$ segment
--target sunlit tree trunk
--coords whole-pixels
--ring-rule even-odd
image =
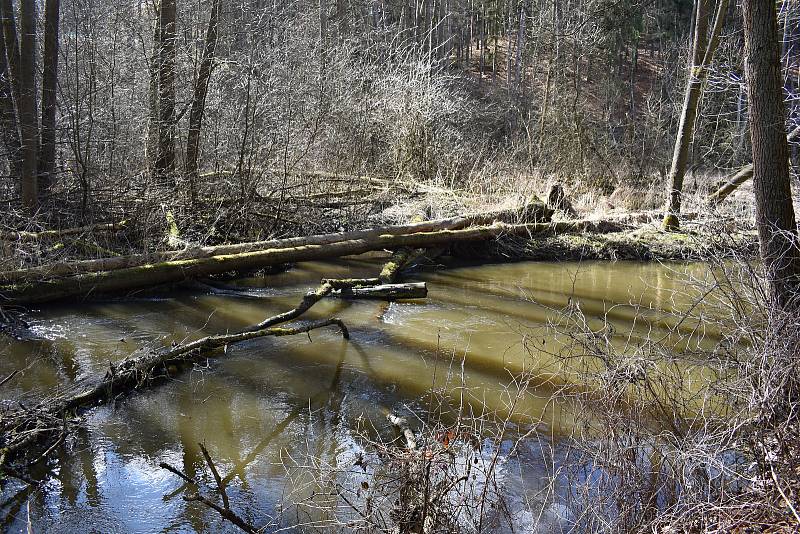
[[[159,96],[158,153],[154,168],[155,177],[160,180],[172,180],[175,167],[175,136],[176,124],[175,101],[175,71],[176,9],[175,0],[161,0],[159,12]]]
[[[217,28],[221,0],[213,0],[206,38],[204,50],[195,87],[189,119],[189,125],[187,141],[185,171],[189,184],[192,201],[196,201],[196,186],[198,171],[199,143],[209,83],[214,64],[214,58],[218,33]]]
[[[525,2],[520,3],[519,12],[519,22],[516,46],[515,71],[515,89],[519,91],[521,82],[522,66],[523,52],[525,45],[525,29],[526,15]]]
[[[784,123],[785,115],[777,20],[774,0],[743,0],[746,77],[749,91],[751,123],[751,139],[753,155],[753,182],[756,201],[756,219],[759,235],[761,255],[765,265],[772,298],[779,307],[797,307],[800,270],[800,256],[797,227],[792,202],[788,163],[789,154]]]
[[[44,43],[41,111],[41,134],[38,172],[41,190],[47,190],[52,183],[55,164],[56,122],[58,71],[59,41],[59,24],[60,0],[47,0],[45,10]]]
[[[673,156],[669,177],[670,186],[668,203],[663,224],[665,229],[672,230],[678,229],[683,185],[690,146],[692,142],[698,107],[713,56],[718,45],[721,29],[728,11],[728,0],[720,0],[710,39],[707,38],[708,28],[711,13],[710,0],[697,0],[692,61]]]

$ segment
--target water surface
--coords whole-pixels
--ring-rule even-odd
[[[703,277],[704,270],[697,266],[626,263],[524,263],[466,266],[411,276],[429,283],[428,300],[390,303],[328,299],[316,305],[305,318],[339,317],[349,326],[352,338],[345,342],[334,329],[314,331],[308,336],[254,340],[231,347],[166,384],[88,413],[85,428],[50,462],[54,475],[43,488],[33,491],[6,481],[1,511],[5,530],[25,531],[29,508],[35,532],[236,532],[203,506],[182,500],[187,488],[173,475],[157,467],[163,460],[196,477],[205,477],[199,442],[205,443],[223,473],[229,473],[231,498],[237,510],[256,525],[292,526],[289,518],[278,518],[281,507],[304,490],[294,487],[286,459],[315,458],[327,464],[346,464],[364,447],[358,431],[369,420],[376,435],[393,433],[384,417],[386,411],[426,414],[425,393],[435,388],[461,403],[510,418],[518,432],[536,428],[503,478],[519,507],[518,523],[532,522],[542,508],[552,513],[552,504],[539,495],[547,480],[544,449],[551,451],[573,429],[568,410],[550,400],[555,390],[577,379],[554,355],[562,341],[547,326],[567,304],[577,304],[592,324],[613,323],[616,343],[628,351],[650,338],[674,339],[679,351],[712,344],[718,337],[708,323],[679,320],[674,314],[693,304],[685,293],[687,272]],[[4,386],[4,398],[37,397],[106,368],[142,347],[157,347],[241,328],[295,306],[304,292],[314,287],[322,277],[370,277],[380,269],[382,258],[370,256],[333,262],[303,264],[284,273],[236,282],[241,291],[186,289],[159,298],[147,297],[49,307],[32,314],[32,328],[43,339],[17,342],[0,339],[0,375],[21,369],[21,375]],[[511,378],[524,372],[531,386],[508,413],[516,388]]]

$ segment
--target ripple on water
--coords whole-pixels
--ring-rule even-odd
[[[62,323],[57,323],[47,321],[49,322],[38,322],[30,323],[29,326],[30,331],[36,336],[48,340],[63,340],[68,339],[70,333],[68,326]]]

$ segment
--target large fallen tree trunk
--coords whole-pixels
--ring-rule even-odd
[[[116,270],[85,274],[63,279],[0,286],[0,294],[6,304],[31,304],[103,293],[134,290],[232,271],[247,271],[292,262],[320,260],[365,253],[371,251],[404,247],[431,248],[460,242],[489,240],[504,236],[520,236],[529,237],[579,231],[612,231],[620,229],[619,225],[601,221],[578,220],[572,221],[511,225],[503,223],[460,230],[447,230],[399,235],[380,235],[376,237],[350,240],[321,245],[307,245],[290,248],[271,249],[202,258],[170,261]]]
[[[705,200],[712,205],[716,205],[720,203],[739,187],[753,176],[753,167],[752,163],[743,167],[738,171],[729,177],[725,183],[714,192],[708,195]],[[800,135],[800,126],[788,133],[787,140],[790,143],[796,140]]]
[[[371,239],[386,235],[399,235],[446,230],[453,230],[499,222],[510,223],[541,223],[550,221],[552,212],[538,200],[518,208],[457,217],[361,230],[283,239],[277,239],[229,245],[214,246],[127,256],[95,259],[68,263],[62,263],[0,273],[0,281],[9,282],[33,281],[85,273],[89,273],[129,268],[178,260],[198,259],[239,254],[270,249],[285,249],[329,244],[347,241]]]

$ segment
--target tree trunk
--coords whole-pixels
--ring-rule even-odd
[[[14,99],[14,93],[11,82],[12,77],[8,61],[4,37],[0,34],[0,135],[7,152],[7,157],[11,175],[17,179],[21,176],[22,162],[20,156],[20,139]],[[0,18],[3,14],[2,5],[0,2]]]
[[[172,182],[174,178],[173,174],[175,169],[175,135],[176,125],[175,102],[175,59],[176,29],[176,9],[175,0],[161,0],[159,13],[159,119],[158,152],[154,170],[155,176],[159,181]]]
[[[20,95],[18,105],[18,111],[21,133],[22,170],[21,181],[21,195],[24,208],[30,214],[34,214],[38,209],[37,159],[38,155],[38,124],[36,106],[36,60],[37,46],[36,42],[37,4],[36,0],[22,0],[20,6],[20,61],[19,65],[20,87]]]
[[[269,249],[295,248],[324,245],[344,241],[371,239],[384,235],[397,235],[459,229],[474,225],[484,225],[499,221],[509,223],[549,222],[552,212],[539,202],[534,202],[520,208],[459,217],[341,233],[326,234],[303,237],[262,241],[175,251],[160,252],[130,256],[97,259],[68,263],[64,263],[0,273],[0,281],[34,283],[38,280],[56,277],[129,268],[149,264],[177,260],[207,258],[214,256],[230,255]]]
[[[695,35],[692,56],[692,63],[673,154],[673,158],[669,176],[670,184],[669,197],[663,225],[666,230],[674,230],[678,228],[683,184],[689,151],[693,136],[698,107],[709,68],[719,41],[719,37],[728,9],[728,0],[720,0],[710,40],[706,37],[709,19],[711,12],[709,8],[710,0],[698,0],[696,14]]]
[[[525,31],[526,13],[525,4],[521,2],[519,10],[519,23],[516,44],[515,73],[515,90],[519,92],[521,83],[522,65],[523,52],[525,45]]]
[[[217,40],[217,29],[219,12],[221,0],[213,0],[203,55],[200,66],[190,113],[186,152],[185,174],[189,184],[191,201],[196,201],[196,184],[198,177],[198,164],[200,137],[209,83],[213,68],[215,51]]]
[[[784,124],[785,118],[777,21],[774,0],[743,0],[746,77],[750,97],[751,137],[753,156],[753,177],[756,202],[756,217],[761,253],[772,298],[776,305],[784,309],[798,306],[798,277],[800,273],[800,259],[798,235],[792,201],[788,164],[789,154]]]
[[[2,14],[2,18],[4,45],[6,52],[14,105],[18,107],[20,97],[21,87],[20,82],[21,78],[20,69],[20,52],[14,5],[12,0],[0,0],[0,14]]]
[[[47,0],[45,10],[44,43],[41,112],[41,134],[38,170],[41,190],[48,191],[52,183],[55,165],[56,143],[56,121],[57,99],[59,40],[59,23],[60,0]]]
[[[160,40],[160,18],[157,11],[153,28],[153,49],[148,62],[149,71],[148,116],[147,135],[145,148],[147,165],[152,175],[156,175],[155,165],[158,158],[159,134],[159,70]]]
[[[405,247],[424,248],[436,248],[462,242],[488,241],[503,236],[533,237],[598,229],[606,231],[612,229],[605,221],[572,221],[566,222],[511,225],[500,223],[490,226],[473,227],[468,229],[398,235],[382,235],[375,238],[344,241],[323,245],[313,245],[282,249],[272,249],[206,258],[179,260],[109,271],[85,274],[63,279],[11,286],[0,287],[6,304],[32,304],[112,292],[128,291],[189,280],[200,277],[234,271],[248,271],[287,263],[314,261],[361,254],[372,251]]]

